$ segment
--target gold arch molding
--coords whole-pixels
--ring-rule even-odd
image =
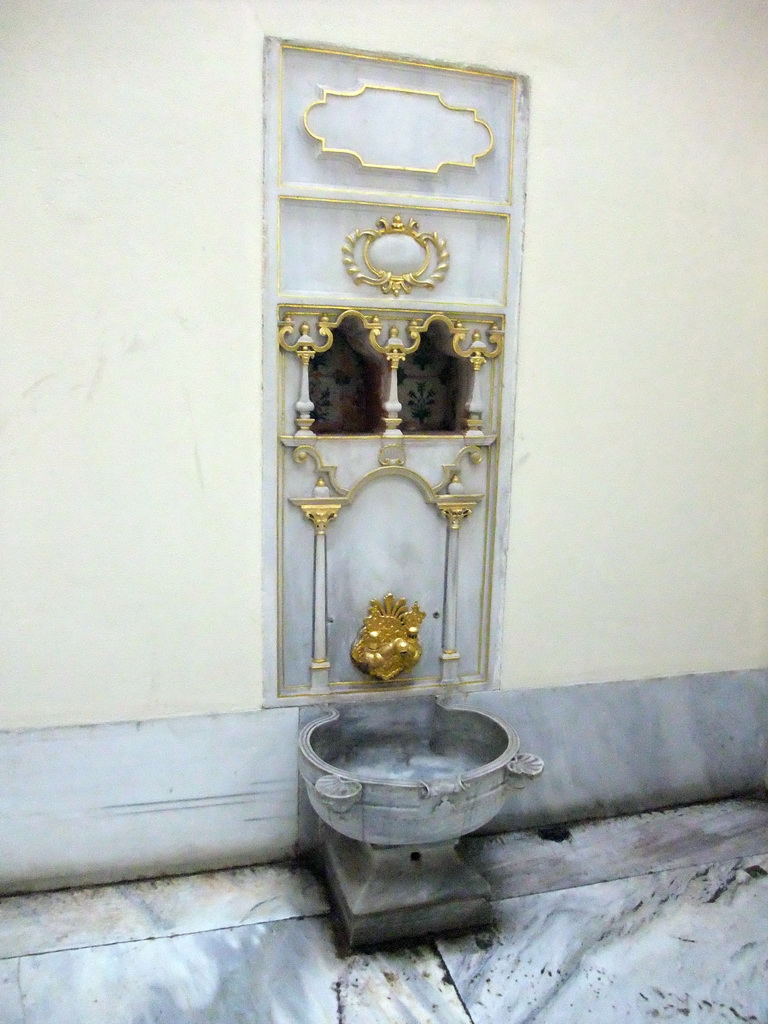
[[[458,106],[448,103],[439,92],[380,85],[363,84],[358,90],[344,91],[323,88],[321,99],[313,101],[304,111],[303,124],[307,133],[320,144],[322,153],[349,155],[356,159],[362,168],[436,174],[445,166],[474,168],[479,160],[492,152],[495,142],[491,125],[481,117],[475,108]],[[323,131],[317,123],[317,113],[322,107],[329,111],[334,103],[351,103],[344,123],[355,125],[357,113],[353,104],[362,97],[369,99],[374,93],[395,94],[422,98],[424,125],[439,136],[440,132],[434,130],[435,115],[448,112],[467,122],[467,152],[430,159],[426,153],[422,164],[411,161],[400,163],[368,159],[365,154],[344,144],[344,140],[329,140],[328,127]],[[411,133],[403,132],[399,123],[386,134],[389,148],[396,152],[398,139],[410,141]],[[480,148],[469,136],[475,134],[475,124],[488,136]],[[379,126],[371,125],[372,130],[380,139],[387,126],[383,119]]]
[[[326,464],[321,454],[314,445],[302,444],[294,450],[293,459],[296,464],[301,465],[312,459],[316,476],[333,492],[332,500],[344,505],[352,502],[358,493],[372,482],[387,477],[398,477],[411,480],[420,492],[426,503],[439,505],[441,500],[446,501],[450,495],[444,493],[451,481],[460,475],[462,460],[466,458],[474,465],[480,464],[484,457],[482,450],[474,444],[461,446],[452,463],[442,465],[442,476],[436,484],[432,485],[420,474],[405,465],[406,458],[405,449],[399,444],[386,445],[380,449],[377,467],[363,474],[348,488],[342,486],[337,477],[337,466]],[[298,505],[309,500],[304,498],[290,498],[291,503]],[[399,448],[397,455],[390,451]],[[390,456],[384,455],[389,450]]]

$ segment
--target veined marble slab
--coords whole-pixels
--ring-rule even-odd
[[[560,842],[543,839],[535,830],[466,839],[462,845],[462,857],[485,876],[491,884],[492,898],[497,900],[509,897],[579,886],[679,867],[708,864],[768,853],[768,800],[737,799],[579,824],[569,826],[570,837]]]
[[[19,983],[20,961],[15,959],[0,962],[0,1020],[5,1024],[25,1024],[24,1011]]]
[[[26,957],[20,961],[19,978],[26,1024],[237,1024],[393,1024],[471,1024],[436,952],[422,945],[396,952],[338,958],[327,921],[316,918],[251,925],[235,929]]]
[[[0,898],[0,959],[31,954],[181,934],[327,913],[328,905],[321,887],[306,869],[275,865],[105,886]]]
[[[290,707],[275,710],[84,726],[0,732],[0,892],[12,893],[208,870],[275,861],[292,856],[297,837],[297,710]]]
[[[705,868],[688,868],[507,900],[497,904],[498,921],[492,930],[461,938],[438,940],[438,947],[474,1024],[611,1024],[686,1018],[692,1024],[747,1021],[762,1024],[768,1019],[768,856]]]
[[[298,708],[278,709],[138,722],[0,732],[0,893],[17,893],[264,863],[292,857],[298,839],[303,850],[315,845],[315,823],[297,774]],[[503,716],[519,731],[525,748],[544,757],[545,773],[524,791],[514,794],[486,831],[505,832],[549,823],[627,813],[748,793],[764,785],[768,748],[768,672],[755,671],[529,690],[514,690],[471,694],[469,704]]]
[[[314,845],[314,823],[297,776],[298,709],[280,708],[263,711],[89,726],[0,732],[0,892],[15,893],[270,862],[292,856],[298,836],[303,850]],[[544,757],[545,774],[525,790],[512,796],[487,831],[499,832],[588,817],[600,817],[745,793],[763,785],[768,754],[768,673],[758,671],[530,690],[470,694],[469,703],[505,717],[520,732],[524,747]]]
[[[540,689],[478,692],[467,696],[469,705],[501,716],[519,732],[523,749],[541,756],[545,763],[545,772],[534,784],[511,796],[500,813],[483,831],[499,833],[549,823],[626,814],[747,794],[765,789],[768,758],[768,671],[756,670],[589,684]]]

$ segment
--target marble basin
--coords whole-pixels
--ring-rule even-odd
[[[488,822],[501,808],[510,793],[543,771],[540,758],[519,752],[519,739],[514,729],[495,716],[469,708],[447,706],[441,698],[411,696],[392,700],[378,700],[324,708],[322,716],[305,727],[300,734],[300,769],[312,805],[322,820],[339,833],[357,841],[388,846],[410,846],[454,840]]]

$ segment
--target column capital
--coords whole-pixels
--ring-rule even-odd
[[[436,501],[437,509],[448,519],[449,529],[458,530],[462,524],[472,513],[477,505],[482,499],[482,495],[454,494],[438,495]]]
[[[317,534],[321,535],[326,533],[328,525],[337,517],[342,507],[341,503],[337,502],[317,501],[309,500],[297,503],[307,518],[313,525]]]

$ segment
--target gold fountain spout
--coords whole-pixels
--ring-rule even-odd
[[[361,671],[375,679],[388,681],[409,670],[420,660],[422,649],[418,636],[420,624],[425,617],[417,602],[409,609],[405,598],[395,599],[392,593],[388,593],[382,601],[371,599],[368,613],[351,649],[351,659]]]

